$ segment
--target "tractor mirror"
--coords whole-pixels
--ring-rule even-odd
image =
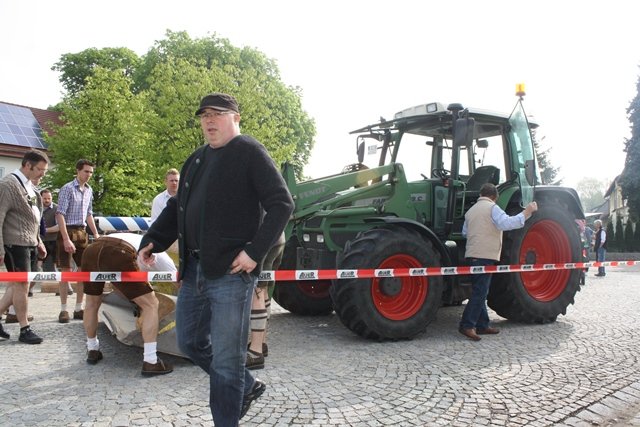
[[[472,145],[474,129],[475,122],[474,118],[465,117],[456,119],[454,126],[453,138],[453,142],[455,147],[467,147]]]
[[[364,141],[361,141],[358,145],[357,149],[357,153],[358,163],[362,164],[364,160],[364,149],[365,151]]]
[[[530,186],[532,186],[536,184],[535,179],[535,164],[534,160],[526,160],[525,163],[525,176],[527,181]]]
[[[488,148],[488,140],[484,139],[480,139],[482,140],[478,140],[476,144],[478,148],[484,149]]]

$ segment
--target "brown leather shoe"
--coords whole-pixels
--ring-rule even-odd
[[[173,371],[173,367],[170,364],[163,362],[159,357],[157,363],[153,364],[147,362],[143,362],[143,366],[141,372],[143,376],[151,376],[167,374]]]
[[[83,320],[83,318],[84,310],[80,310],[78,311],[74,311],[73,315],[73,319],[76,320]]]
[[[459,328],[459,332],[464,335],[470,339],[474,341],[478,341],[481,340],[481,337],[477,335],[475,329],[473,328],[467,329]]]
[[[17,315],[13,314],[7,314],[6,317],[5,323],[18,323]],[[30,323],[34,319],[33,315],[29,315],[28,314],[27,319]]]
[[[88,350],[87,353],[87,360],[86,358],[87,363],[94,365],[98,363],[99,361],[103,359],[103,355],[100,350]]]
[[[59,323],[69,323],[70,319],[69,313],[66,311],[61,311],[59,315]]]
[[[486,327],[488,328],[481,329],[477,329],[476,332],[478,335],[487,334],[497,334],[501,331],[499,329],[490,327]]]

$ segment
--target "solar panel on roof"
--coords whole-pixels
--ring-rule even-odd
[[[0,103],[0,143],[30,147],[38,149],[48,148],[42,137],[42,130],[30,109],[23,107],[5,104]]]

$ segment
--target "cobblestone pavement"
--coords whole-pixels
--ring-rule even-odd
[[[494,325],[502,329],[500,335],[483,337],[482,342],[470,342],[456,331],[463,307],[440,308],[437,319],[424,334],[411,341],[378,343],[362,340],[343,327],[335,316],[297,317],[278,309],[270,324],[269,356],[265,370],[255,371],[269,387],[242,421],[242,426],[428,426],[432,425],[473,426],[615,426],[640,425],[640,372],[638,368],[640,307],[639,267],[610,268],[605,278],[590,277],[566,315],[549,325],[526,325],[511,323],[491,313]],[[13,338],[0,342],[0,426],[169,426],[212,425],[208,404],[208,377],[187,360],[171,356],[162,356],[176,366],[172,374],[149,379],[140,376],[142,350],[118,343],[101,324],[99,335],[105,359],[93,367],[85,363],[85,340],[81,321],[58,324],[59,297],[38,291],[30,301],[30,312],[36,316],[33,327],[45,340],[41,345],[30,346],[17,342],[18,325],[5,325]]]

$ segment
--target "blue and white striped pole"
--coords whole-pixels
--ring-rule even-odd
[[[98,228],[104,232],[127,231],[135,232],[146,231],[150,226],[151,222],[149,217],[96,217]]]

